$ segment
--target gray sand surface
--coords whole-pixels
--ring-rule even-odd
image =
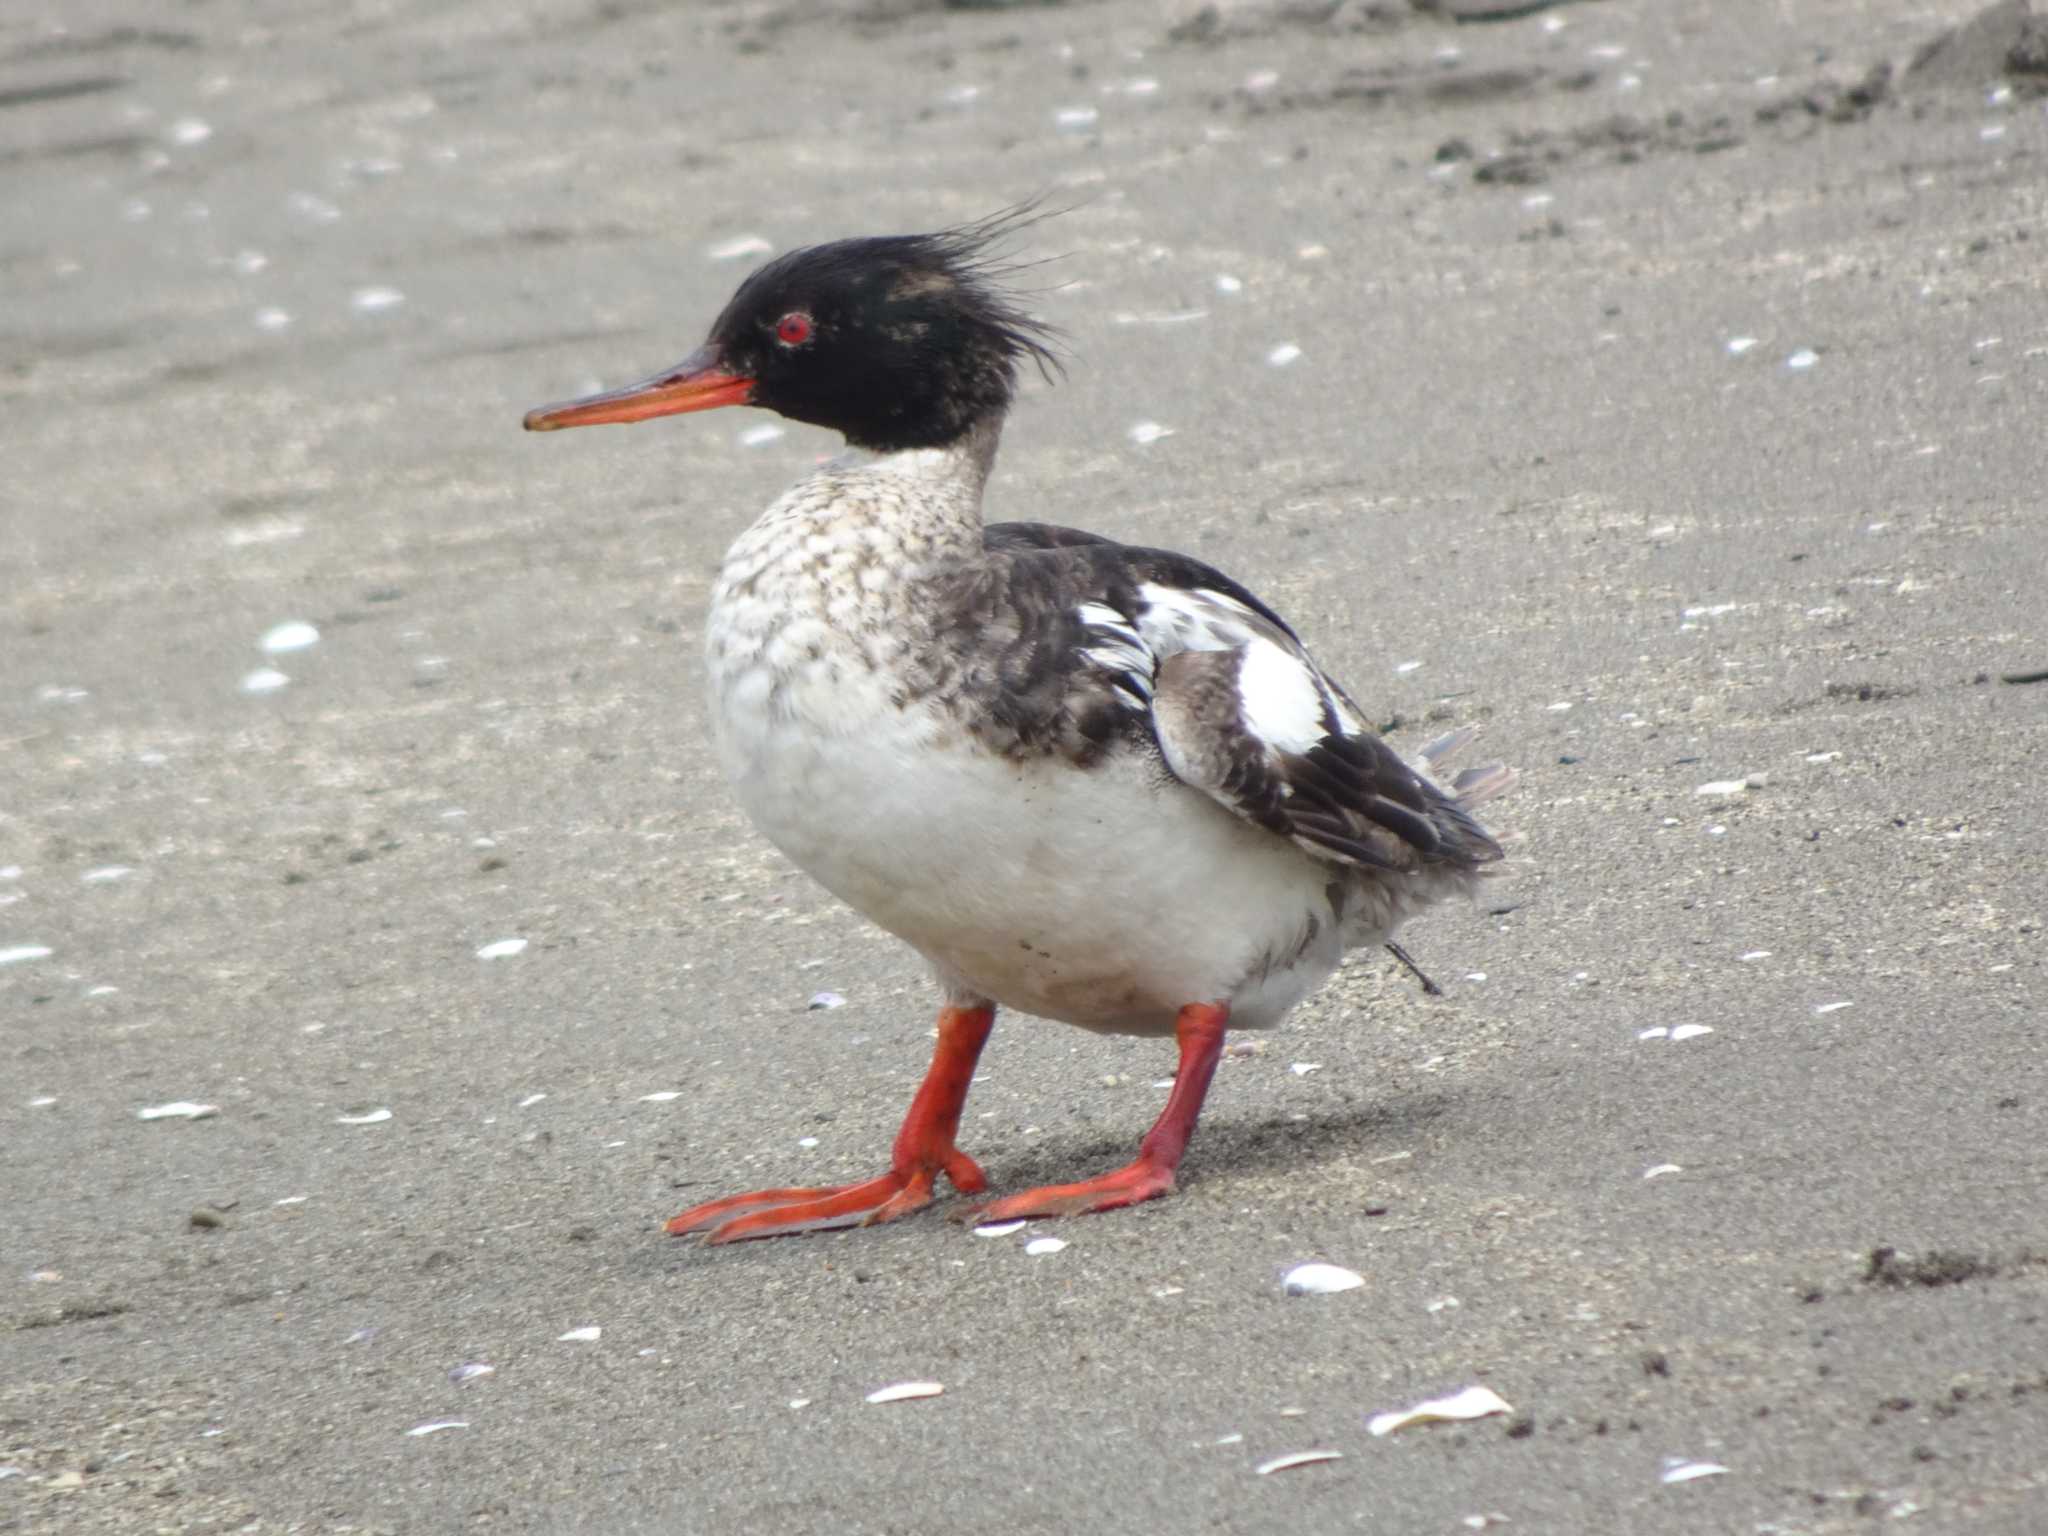
[[[2001,44],[1905,73],[1963,0],[1598,0],[1477,26],[1400,5],[778,3],[29,3],[0,19],[0,400],[0,1182],[0,1531],[1191,1532],[1818,1533],[2048,1531],[2048,1074],[2040,1040],[2048,688],[1999,680],[2048,668],[2048,75],[2008,77]],[[710,573],[727,541],[833,440],[751,411],[533,438],[520,411],[681,357],[761,250],[965,220],[1041,191],[1075,207],[1028,232],[1033,306],[1068,335],[1068,379],[1030,387],[1012,419],[990,509],[1188,549],[1260,590],[1406,744],[1469,722],[1524,778],[1490,818],[1514,843],[1496,900],[1433,915],[1406,936],[1444,998],[1364,954],[1255,1052],[1225,1062],[1175,1199],[987,1239],[933,1211],[887,1228],[710,1250],[660,1233],[676,1209],[730,1189],[876,1173],[927,1055],[933,997],[913,957],[824,896],[743,824],[707,752],[696,646]],[[1159,1106],[1170,1049],[1012,1018],[999,1025],[962,1137],[1003,1190],[1121,1163]],[[1368,1415],[1479,1382],[1516,1414],[1373,1438]],[[1359,1270],[1361,1289],[1290,1300],[1279,1275],[1313,1257]],[[868,1406],[867,1392],[909,1378],[944,1382],[938,1399]],[[317,644],[267,657],[258,640],[287,620],[317,625]],[[1266,1457],[1314,1448],[1344,1459],[1260,1477]],[[208,1119],[138,1118],[180,1099],[218,1107]],[[1666,1483],[1668,1457],[1726,1470]]]

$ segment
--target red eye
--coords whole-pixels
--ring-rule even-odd
[[[813,331],[813,323],[809,315],[799,311],[793,311],[783,316],[777,325],[776,334],[779,341],[786,346],[797,346],[809,341]]]

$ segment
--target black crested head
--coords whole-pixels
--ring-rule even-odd
[[[1006,412],[1013,398],[1019,361],[1030,360],[1047,376],[1059,367],[1051,329],[1027,315],[1001,284],[1014,269],[994,247],[1034,215],[1030,204],[980,222],[930,234],[849,239],[788,252],[747,277],[712,327],[709,344],[725,372],[753,381],[748,402],[793,419],[840,431],[853,446],[879,451],[946,446]]]

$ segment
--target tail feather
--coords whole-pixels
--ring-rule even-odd
[[[1499,763],[1463,769],[1451,783],[1458,804],[1465,808],[1475,807],[1504,793],[1513,787],[1519,776],[1515,770]]]
[[[1449,784],[1458,805],[1463,808],[1474,807],[1503,794],[1515,784],[1519,776],[1514,770],[1500,763],[1465,768]],[[1419,754],[1430,768],[1437,769],[1442,761],[1455,756],[1474,741],[1479,734],[1479,726],[1465,726],[1447,733],[1423,746]]]

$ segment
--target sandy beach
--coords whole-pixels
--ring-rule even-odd
[[[0,262],[5,287],[0,601],[0,1532],[1632,1533],[2037,1532],[2048,1528],[2048,1059],[2041,1048],[2048,670],[2048,25],[2010,4],[1932,53],[1968,0],[1594,0],[1549,6],[1049,3],[114,4],[34,0],[0,21]],[[711,760],[698,655],[709,581],[729,540],[837,440],[754,410],[540,438],[523,410],[673,363],[765,255],[845,235],[941,228],[1038,195],[1062,210],[1020,239],[1029,307],[1064,334],[1065,378],[1030,381],[1010,421],[988,508],[1194,553],[1264,595],[1404,747],[1469,724],[1522,781],[1489,810],[1512,864],[1479,905],[1435,911],[1403,936],[1444,996],[1371,953],[1223,1065],[1174,1198],[987,1238],[938,1209],[883,1228],[714,1249],[662,1235],[665,1218],[717,1193],[876,1173],[929,1052],[935,994],[914,956],[825,895],[746,825]],[[961,1138],[1004,1191],[1123,1162],[1163,1101],[1171,1047],[1005,1016],[983,1061]],[[1483,1384],[1507,1411],[1375,1436],[1371,1416]],[[1280,1277],[1316,1259],[1363,1278],[1338,1295],[1288,1296]]]

